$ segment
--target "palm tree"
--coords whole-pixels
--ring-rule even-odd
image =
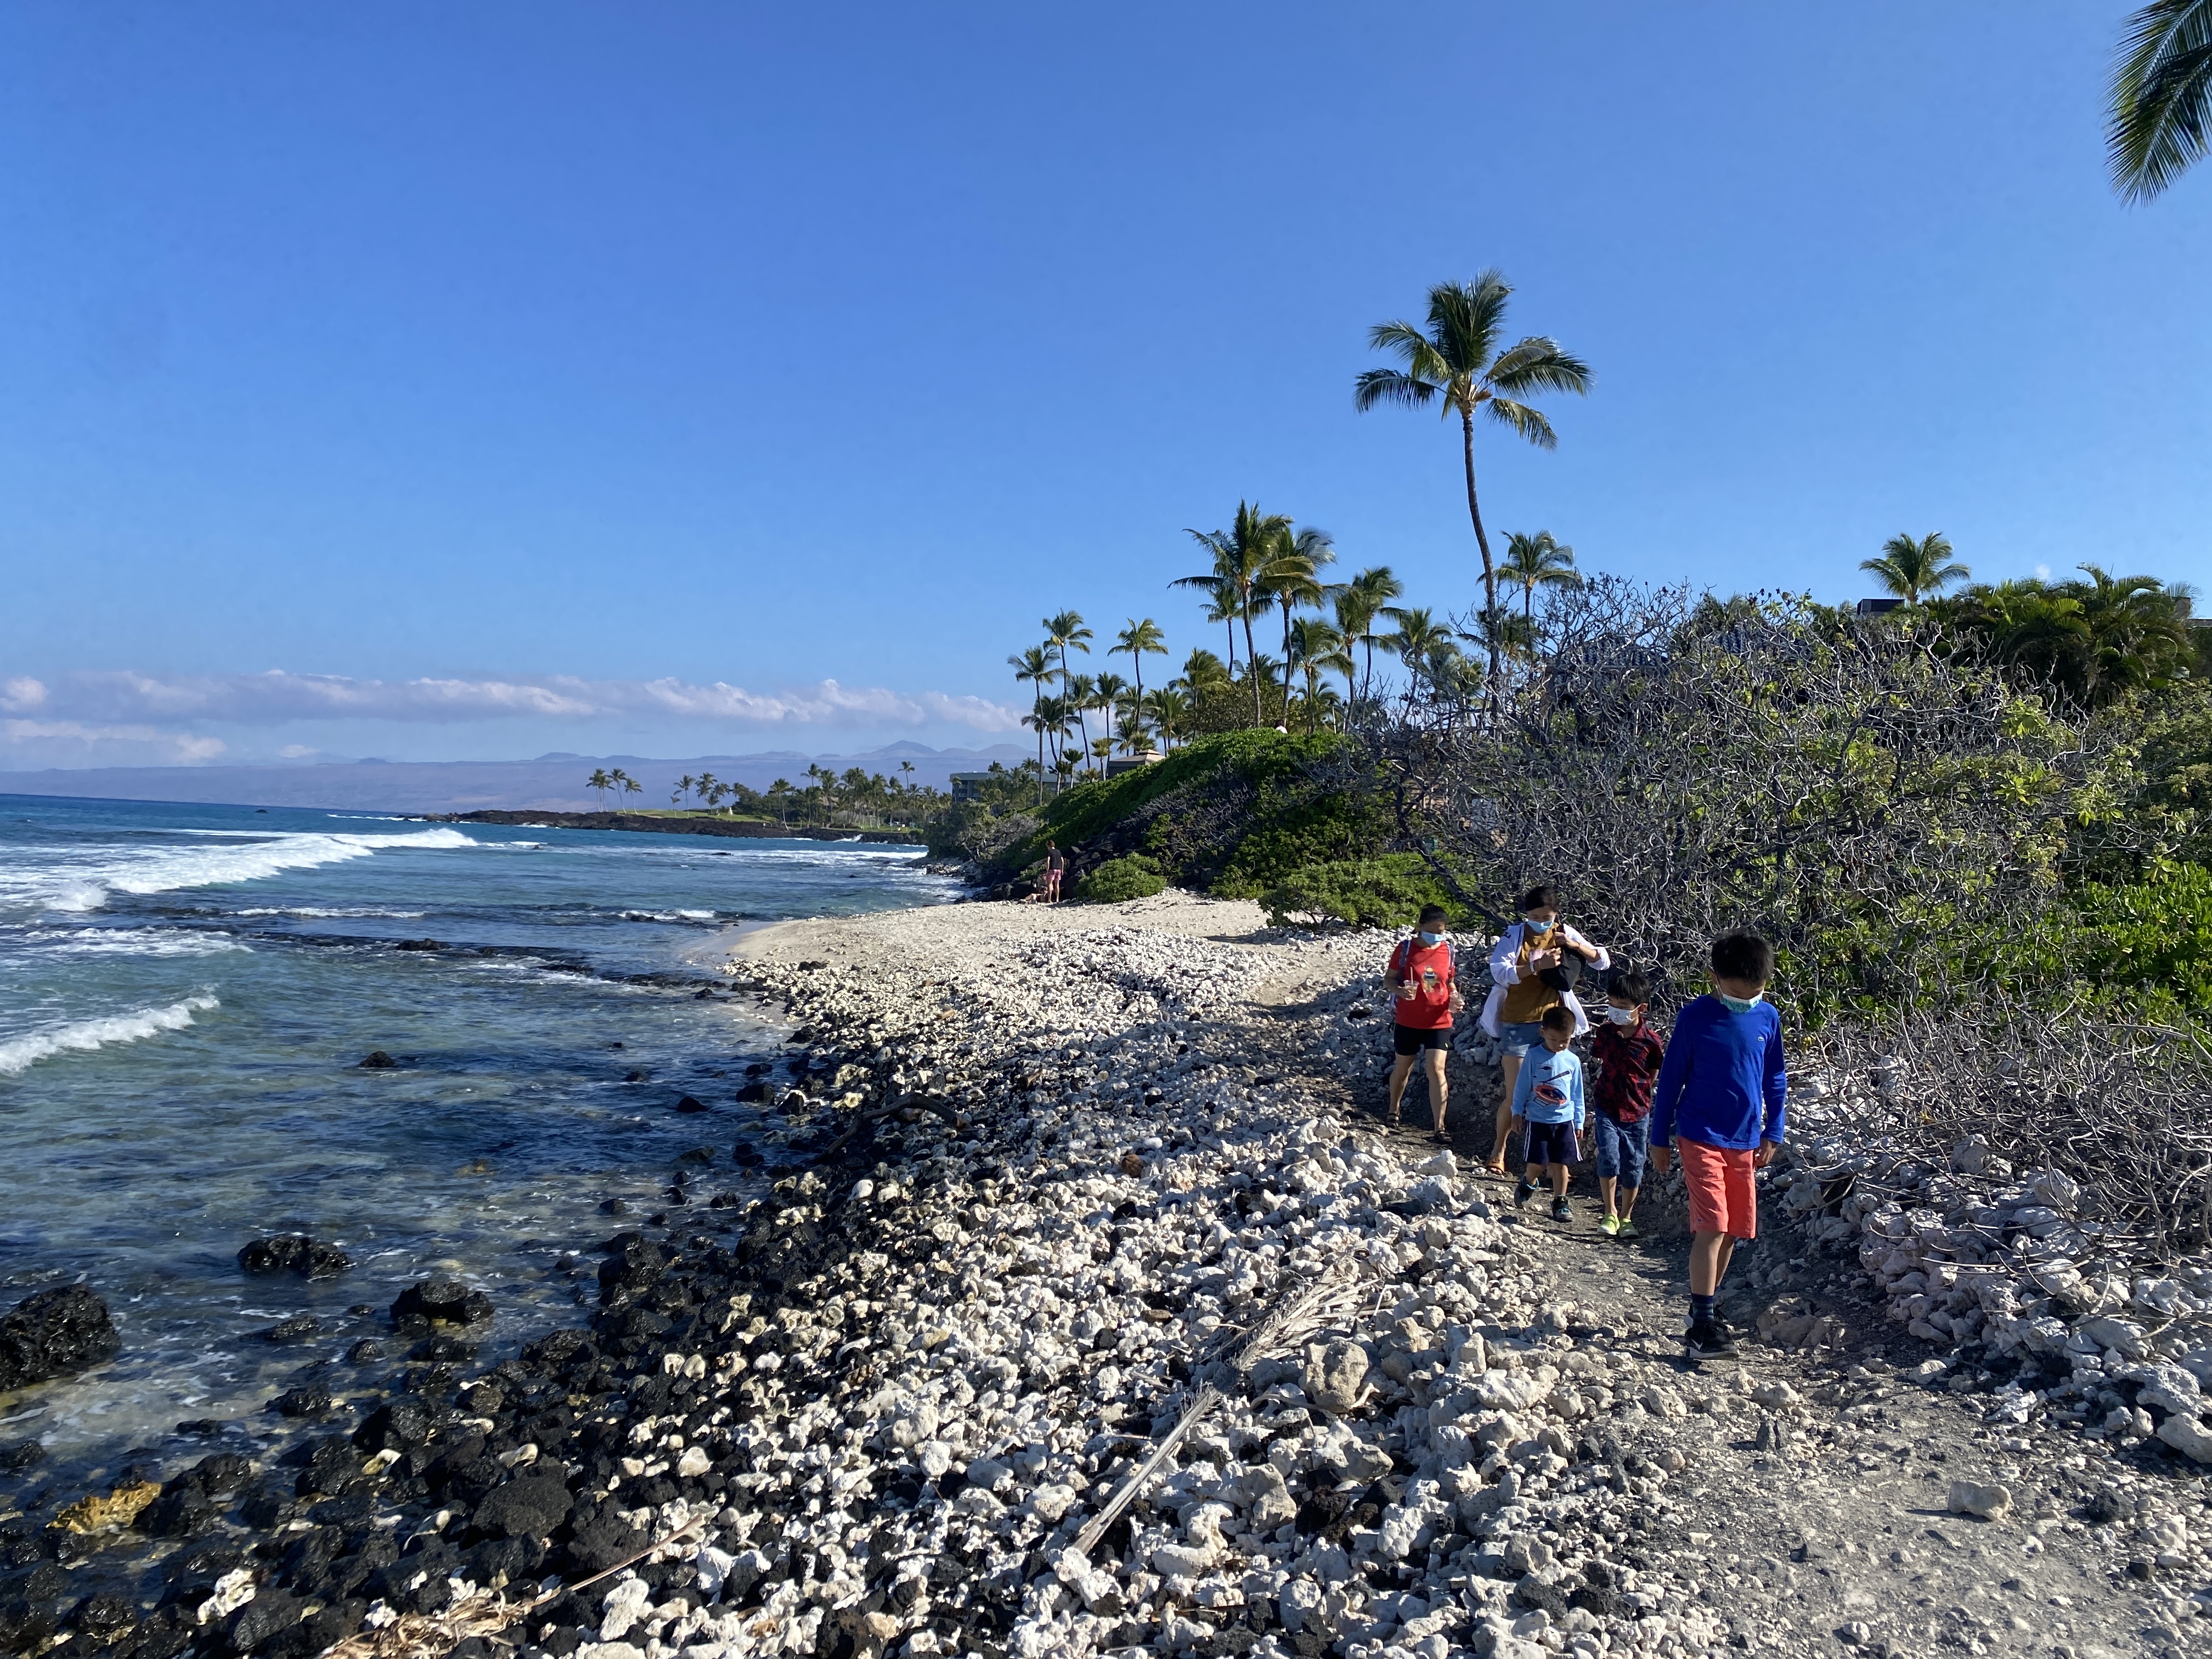
[[[605,769],[595,769],[587,780],[587,787],[600,795],[602,810],[605,805],[605,793],[614,786],[614,780]]]
[[[693,781],[693,787],[710,809],[718,805],[721,799],[731,791],[708,773],[703,773]]]
[[[1306,679],[1309,730],[1318,730],[1319,677],[1322,672],[1342,672],[1349,688],[1356,666],[1343,646],[1342,635],[1329,623],[1316,617],[1298,617],[1291,628],[1286,661]]]
[[[1129,683],[1110,671],[1098,674],[1092,682],[1096,702],[1094,705],[1104,713],[1106,726],[1110,730],[1115,723],[1117,709],[1130,690]]]
[[[1133,757],[1153,751],[1153,745],[1146,724],[1146,717],[1141,702],[1121,715],[1116,726],[1116,735],[1124,755]]]
[[[1386,402],[1415,408],[1436,400],[1461,416],[1468,503],[1482,561],[1486,611],[1497,609],[1496,574],[1480,513],[1474,461],[1474,421],[1481,411],[1540,448],[1556,447],[1557,437],[1547,417],[1521,399],[1547,390],[1586,393],[1592,380],[1589,368],[1547,337],[1528,337],[1504,350],[1498,350],[1510,288],[1496,268],[1483,271],[1472,283],[1438,283],[1428,292],[1427,331],[1407,321],[1379,324],[1370,331],[1370,346],[1400,356],[1406,368],[1366,370],[1355,383],[1355,408],[1364,412]]]
[[[1180,678],[1182,689],[1190,695],[1200,696],[1228,690],[1233,686],[1233,670],[1224,665],[1222,659],[1202,647],[1194,648],[1188,656]]]
[[[1089,654],[1089,641],[1093,636],[1079,613],[1069,610],[1045,620],[1042,625],[1046,629],[1048,647],[1058,651],[1063,699],[1068,696],[1069,649],[1079,649]]]
[[[1573,548],[1559,544],[1547,529],[1531,535],[1520,532],[1510,533],[1499,574],[1503,580],[1522,586],[1524,592],[1524,619],[1533,636],[1533,593],[1538,586],[1572,587],[1580,584],[1581,575],[1575,568]]]
[[[1881,556],[1861,562],[1860,569],[1873,574],[1890,593],[1913,605],[1952,583],[1970,579],[1971,570],[1964,563],[1949,561],[1953,551],[1952,544],[1940,532],[1917,538],[1901,532],[1885,542]]]
[[[1214,553],[1214,569],[1206,574],[1179,579],[1170,586],[1199,587],[1214,593],[1218,608],[1225,609],[1232,602],[1243,624],[1248,665],[1256,658],[1251,628],[1252,610],[1260,585],[1291,523],[1286,515],[1262,514],[1257,506],[1240,501],[1232,527],[1229,532],[1185,532]],[[1254,724],[1262,725],[1259,675],[1253,674]],[[1233,659],[1235,635],[1231,634],[1231,654]]]
[[[2111,86],[2107,149],[2115,185],[2126,201],[2140,204],[2157,196],[2204,154],[2212,137],[2212,0],[2151,0],[2130,17]]]
[[[1282,610],[1284,648],[1287,658],[1292,612],[1296,605],[1318,607],[1328,595],[1318,578],[1320,570],[1336,558],[1332,541],[1326,532],[1310,526],[1291,533],[1287,526],[1279,540],[1279,550],[1257,584],[1257,596],[1277,602]]]
[[[1455,649],[1450,628],[1437,621],[1430,607],[1389,608],[1382,613],[1397,624],[1395,631],[1381,641],[1386,649],[1398,656],[1416,678],[1425,672],[1433,658]]]
[[[1377,641],[1373,624],[1387,605],[1402,595],[1403,586],[1386,565],[1364,569],[1334,593],[1335,623],[1346,649],[1355,645],[1364,647],[1365,662],[1364,681],[1371,684],[1373,652]]]
[[[904,788],[909,791],[913,788],[913,778],[915,769],[911,762],[902,760],[899,764],[898,769],[901,775],[900,782]]]
[[[686,774],[677,781],[672,790],[671,801],[672,806],[678,805],[684,796],[690,793],[694,786],[695,780]]]
[[[1042,801],[1042,780],[1045,761],[1045,744],[1048,732],[1056,728],[1056,718],[1048,706],[1053,701],[1041,696],[1035,699],[1031,713],[1023,717],[1020,723],[1035,730],[1038,737],[1039,800]]]
[[[607,774],[611,787],[616,788],[622,793],[642,793],[642,786],[617,767]]]
[[[1041,689],[1050,680],[1054,672],[1052,659],[1053,647],[1050,641],[1008,656],[1006,663],[1012,669],[1018,684],[1030,683]]]
[[[1182,692],[1170,687],[1157,690],[1146,695],[1145,701],[1145,713],[1159,735],[1164,747],[1170,746],[1187,729],[1190,714],[1188,700]]]
[[[1090,743],[1085,715],[1097,706],[1094,679],[1088,676],[1076,676],[1070,678],[1063,676],[1063,701],[1067,713],[1074,718],[1079,732],[1080,746],[1079,753],[1087,751]]]
[[[1164,634],[1153,619],[1148,617],[1141,620],[1131,619],[1127,627],[1115,636],[1115,641],[1107,654],[1127,654],[1132,657],[1133,678],[1137,695],[1140,701],[1144,694],[1141,671],[1141,657],[1146,653],[1168,655]]]

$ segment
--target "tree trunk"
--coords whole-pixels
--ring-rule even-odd
[[[1256,651],[1254,645],[1251,624],[1250,608],[1248,603],[1243,608],[1243,612],[1248,650],[1248,674],[1252,684],[1255,728],[1262,726],[1262,719],[1260,686],[1256,665]]]
[[[1464,464],[1468,507],[1482,561],[1485,594],[1486,618],[1488,623],[1490,697],[1494,704],[1500,669],[1499,641],[1497,635],[1497,596],[1495,570],[1480,514],[1474,463],[1473,432],[1474,425],[1471,409],[1462,408]]]

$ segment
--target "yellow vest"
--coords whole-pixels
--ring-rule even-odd
[[[1548,1010],[1562,1003],[1561,994],[1537,976],[1528,963],[1534,948],[1525,936],[1516,956],[1516,969],[1522,977],[1517,983],[1506,987],[1498,1018],[1504,1024],[1534,1024]],[[1547,937],[1555,941],[1563,937],[1563,931],[1556,927]]]

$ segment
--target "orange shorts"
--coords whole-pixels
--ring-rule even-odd
[[[1686,1182],[1692,1232],[1723,1232],[1741,1240],[1750,1240],[1757,1236],[1753,1152],[1717,1147],[1677,1137],[1674,1143]]]

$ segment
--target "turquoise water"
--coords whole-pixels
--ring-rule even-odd
[[[250,1415],[302,1366],[327,1365],[366,1335],[401,1286],[434,1269],[459,1272],[493,1293],[502,1333],[520,1334],[580,1298],[590,1275],[565,1276],[561,1258],[613,1229],[596,1206],[609,1197],[657,1210],[678,1154],[704,1147],[715,1161],[695,1179],[705,1194],[748,1185],[728,1153],[765,1126],[733,1099],[747,1064],[774,1056],[781,1036],[731,1000],[698,998],[744,922],[951,901],[961,890],[921,868],[919,849],[461,825],[327,813],[0,797],[0,1138],[9,1200],[0,1211],[0,1307],[47,1285],[82,1279],[107,1300],[123,1334],[123,1355],[95,1374],[0,1400],[0,1440],[35,1434],[66,1460],[160,1439],[179,1419]],[[343,1243],[357,1264],[351,1274],[315,1285],[241,1276],[234,1256],[251,1237],[296,1230]],[[280,1348],[257,1334],[301,1311],[324,1321],[322,1336]],[[374,1049],[400,1060],[392,1070],[360,1068]],[[678,1114],[686,1092],[711,1109]]]

